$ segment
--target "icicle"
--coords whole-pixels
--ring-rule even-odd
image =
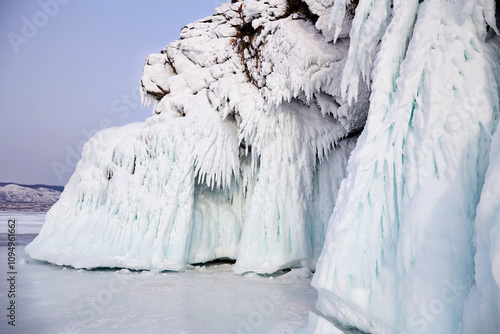
[[[347,60],[342,77],[341,90],[343,97],[348,99],[349,103],[357,100],[359,81],[361,75],[366,84],[370,85],[369,77],[372,67],[372,62],[375,56],[376,47],[384,34],[388,21],[388,17],[392,0],[360,0],[357,7],[350,34],[351,43]]]
[[[336,29],[334,38],[334,42],[335,44],[340,33],[343,21],[346,13],[346,9],[347,7],[351,2],[351,0],[335,0],[332,8],[328,28],[330,30],[332,29],[334,24]]]

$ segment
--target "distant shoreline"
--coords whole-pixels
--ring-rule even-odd
[[[30,203],[8,202],[0,202],[0,212],[37,212],[44,213],[48,211],[53,205],[54,204],[34,203]]]

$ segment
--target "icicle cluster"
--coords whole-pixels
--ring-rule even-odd
[[[141,81],[143,104],[154,102],[154,115],[144,123],[101,131],[85,145],[82,159],[59,201],[47,215],[47,221],[40,235],[25,249],[32,257],[74,267],[124,267],[137,269],[180,270],[190,264],[221,258],[237,259],[234,272],[272,273],[284,267],[314,266],[323,244],[326,224],[331,214],[340,182],[344,177],[348,156],[366,119],[369,93],[365,85],[360,88],[356,103],[350,106],[341,95],[340,82],[348,51],[347,27],[339,30],[340,39],[333,45],[327,19],[333,2],[287,0],[248,1],[223,4],[214,15],[182,28],[180,39],[146,60]],[[347,18],[343,26],[350,26]]]

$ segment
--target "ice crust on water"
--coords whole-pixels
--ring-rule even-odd
[[[371,73],[371,87],[370,108],[367,123],[349,160],[346,178],[342,183],[313,280],[319,294],[317,308],[327,319],[332,317],[344,324],[372,333],[495,333],[499,331],[498,231],[500,222],[498,212],[497,122],[499,115],[499,37],[486,31],[486,23],[495,31],[494,2],[428,0],[421,3],[417,1],[380,1],[360,0],[351,31],[351,44],[342,83],[343,93],[355,94],[360,74],[365,78]],[[335,3],[332,21],[337,22],[337,11],[346,4],[340,1]],[[392,2],[392,12],[387,15],[386,11]],[[372,56],[376,58],[371,72]]]
[[[59,267],[31,259],[24,252],[26,241],[33,240],[34,234],[24,234],[22,228],[16,236],[17,275],[16,280],[16,327],[11,326],[5,321],[0,322],[0,333],[19,334],[33,333],[42,334],[67,333],[75,332],[104,334],[123,333],[173,334],[188,333],[220,334],[225,333],[262,333],[273,334],[293,333],[295,327],[307,322],[307,310],[313,307],[317,294],[310,284],[310,279],[299,276],[282,276],[269,279],[262,277],[244,277],[233,275],[229,264],[207,265],[201,270],[192,270],[180,273],[170,272],[119,270],[75,270],[65,267]],[[6,235],[0,235],[0,267],[7,268],[8,252]],[[15,213],[16,220],[21,223],[33,220],[32,214]],[[1,283],[2,290],[7,285]]]
[[[362,128],[366,119],[369,92],[365,84],[360,87],[357,102],[351,105],[341,96],[340,83],[348,51],[349,40],[340,38],[334,45],[324,23],[333,2],[312,6],[308,15],[306,2],[268,1],[248,1],[221,5],[214,15],[188,25],[181,32],[180,39],[146,60],[141,81],[143,104],[154,102],[154,115],[144,122],[101,131],[85,145],[81,161],[59,201],[47,214],[47,221],[40,234],[25,250],[34,258],[78,268],[111,267],[158,270],[181,270],[192,264],[223,258],[237,259],[233,272],[271,273],[286,267],[314,267],[323,245],[326,224],[332,212],[340,182],[345,176],[345,166],[356,141],[356,133]]]

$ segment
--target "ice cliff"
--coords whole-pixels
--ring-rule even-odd
[[[499,333],[499,233],[498,136],[495,132],[499,115],[499,38],[495,23],[495,1],[384,1],[359,1],[351,31],[351,43],[342,82],[343,94],[355,96],[359,74],[371,83],[370,109],[366,126],[349,161],[346,178],[342,183],[313,282],[319,293],[317,306],[322,324],[329,320],[370,333]],[[345,1],[337,0],[332,11],[333,23],[343,16]]]
[[[147,58],[141,81],[144,104],[153,103],[153,116],[141,123],[101,131],[85,145],[81,161],[59,200],[47,215],[47,221],[38,237],[26,248],[31,257],[77,268],[112,267],[159,270],[181,270],[192,264],[220,258],[236,259],[234,273],[272,273],[283,268],[303,266],[316,269],[313,282],[320,296],[309,329],[317,333],[338,333],[338,328],[354,328],[371,333],[500,333],[500,134],[496,131],[500,110],[500,39],[495,23],[495,0],[361,0],[352,5],[349,0],[248,0],[221,5],[216,14],[182,28],[180,39]]]

